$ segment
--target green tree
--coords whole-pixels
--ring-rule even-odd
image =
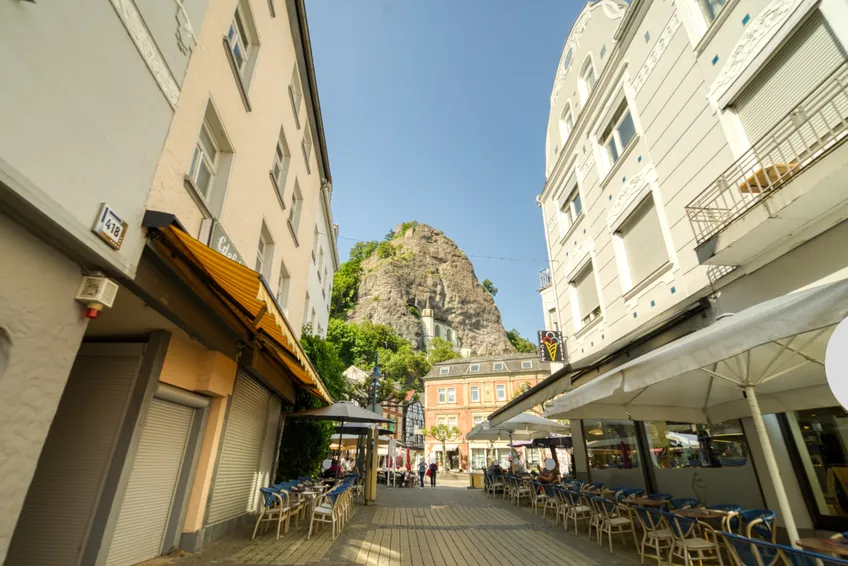
[[[344,318],[345,314],[356,304],[362,273],[361,263],[373,254],[377,248],[379,242],[371,241],[369,242],[359,242],[351,248],[348,260],[340,265],[339,269],[334,276],[331,300],[331,318]]]
[[[494,286],[493,282],[488,279],[484,279],[482,283],[485,290],[490,293],[493,297],[497,295],[498,289]]]
[[[506,333],[510,342],[518,352],[525,353],[537,353],[538,349],[536,345],[528,340],[520,336],[519,332],[515,328]]]
[[[430,342],[428,348],[428,359],[431,364],[435,364],[452,359],[461,358],[460,354],[453,349],[453,345],[445,339],[438,337],[434,337]]]
[[[441,425],[434,425],[425,431],[426,435],[442,443],[442,460],[441,467],[446,470],[445,458],[446,456],[446,443],[457,439],[462,433],[458,427],[439,424]]]

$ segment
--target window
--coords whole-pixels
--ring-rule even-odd
[[[311,309],[310,323],[313,329],[316,327],[316,312],[314,308]]]
[[[575,295],[578,315],[581,322],[581,327],[596,319],[601,314],[600,303],[591,262],[588,267],[581,272],[572,284],[575,291]]]
[[[277,303],[286,315],[287,311],[288,300],[291,278],[289,273],[286,268],[285,264],[281,261],[280,273],[278,281],[277,294]]]
[[[438,403],[442,404],[447,403],[455,403],[456,399],[455,388],[440,388],[438,391]]]
[[[302,325],[305,326],[308,321],[308,317],[310,309],[310,298],[309,293],[306,293],[305,298],[304,305],[303,318]]]
[[[566,54],[563,65],[563,68],[567,70],[569,67],[571,63],[573,55],[573,50],[571,49],[570,48]]]
[[[496,386],[496,390],[497,400],[500,401],[505,401],[506,399],[506,386],[502,384]]]
[[[522,361],[521,366],[522,369],[531,369],[533,365],[532,362],[533,361],[527,360],[526,361]]]
[[[318,269],[318,278],[320,282],[322,279],[322,272],[324,265],[324,251],[322,247],[319,252]]]
[[[696,0],[708,25],[715,21],[719,14],[726,5],[728,0]]]
[[[608,164],[610,167],[617,162],[624,150],[635,136],[635,127],[625,98],[621,103],[600,138],[608,157]]]
[[[579,88],[583,104],[585,104],[595,84],[596,80],[594,67],[591,58],[588,56],[582,70],[579,83]]]
[[[560,128],[561,139],[563,143],[567,140],[570,134],[573,130],[574,124],[573,116],[570,103],[566,103],[566,104],[561,115]]]
[[[320,324],[319,324],[317,328],[317,335],[323,337],[324,337],[324,331]]]
[[[443,367],[441,368],[440,369],[440,375],[449,375],[450,373],[450,368],[448,367]]]
[[[207,199],[210,197],[210,191],[215,177],[218,162],[219,150],[218,146],[211,132],[211,128],[206,120],[204,120],[199,134],[190,168],[189,174],[195,186],[202,196]]]
[[[646,422],[647,436],[652,460],[655,466],[662,469],[691,468],[723,468],[744,466],[747,461],[747,453],[742,426],[738,420],[708,425],[654,421]]]
[[[668,262],[668,255],[658,215],[652,199],[648,198],[631,216],[622,227],[620,231],[629,271],[631,287],[640,283]]]
[[[553,308],[548,311],[548,318],[549,322],[548,329],[551,329],[555,331],[558,330],[558,321],[557,312],[555,308]]]
[[[298,182],[296,180],[292,197],[291,206],[289,211],[288,222],[291,232],[297,241],[297,235],[299,222],[302,208],[303,200]]]
[[[274,160],[271,175],[281,200],[284,193],[285,182],[289,167],[290,161],[290,152],[282,128],[276,146]]]
[[[447,424],[447,417],[445,416],[441,416],[437,417],[437,424],[439,425],[446,426]]]
[[[255,266],[255,271],[268,279],[270,275],[271,260],[273,256],[273,240],[265,222],[263,221],[260,232],[259,240],[257,246]]]
[[[560,211],[559,218],[561,237],[565,235],[578,217],[582,214],[582,202],[577,183],[575,182],[571,191],[567,193],[562,193],[567,195],[560,203]]]
[[[639,467],[639,458],[637,448],[636,423],[628,420],[609,420],[605,421],[583,420],[584,434],[589,462],[589,468],[594,469],[631,469]]]
[[[480,415],[477,415],[473,417],[473,425],[475,426],[479,425],[483,422],[484,418],[484,417]]]
[[[448,403],[455,403],[456,401],[456,392],[455,388],[448,388],[447,391],[447,397]]]
[[[469,370],[471,372],[479,372],[480,370],[480,365],[478,364],[471,364]]]
[[[310,159],[313,143],[309,127],[308,126],[305,130],[301,146],[308,174],[311,173]]]
[[[450,427],[457,427],[458,425],[458,418],[455,416],[449,416],[447,420],[447,425]]]
[[[473,386],[471,387],[470,388],[470,398],[471,402],[479,402],[479,387],[477,386]]]
[[[801,466],[805,470],[806,486],[811,492],[819,515],[848,517],[848,494],[845,487],[848,474],[848,447],[848,413],[842,407],[829,407],[786,413],[789,432],[799,453]]]
[[[439,404],[443,404],[447,402],[447,396],[446,398],[447,392],[446,394],[447,390],[443,388],[438,389],[438,402]]]
[[[295,66],[289,87],[288,87],[290,99],[297,128],[301,129],[300,116],[300,109],[303,98],[303,93],[301,81],[297,66]]]
[[[237,7],[232,21],[227,34],[227,39],[229,43],[230,51],[239,74],[243,76],[245,70],[252,46],[250,37],[245,24],[245,9],[240,2]]]
[[[495,362],[493,365],[493,370],[503,370],[505,369],[505,365],[504,362]]]
[[[435,336],[436,338],[440,338],[441,336],[441,326],[437,324],[435,326]]]

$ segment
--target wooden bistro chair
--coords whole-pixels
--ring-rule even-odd
[[[599,543],[601,542],[604,534],[607,534],[608,538],[610,552],[613,553],[612,540],[612,535],[631,534],[637,549],[639,545],[636,535],[634,522],[630,513],[630,509],[611,500],[605,498],[592,496],[597,506],[601,513],[601,520],[599,536]]]
[[[575,535],[579,536],[578,531],[578,523],[581,519],[589,521],[591,525],[591,508],[584,502],[580,493],[574,490],[566,489],[565,494],[567,502],[564,523],[565,530],[568,530],[568,520],[573,518]],[[591,526],[590,527],[589,533],[591,537]]]
[[[656,552],[650,556],[656,558],[658,566],[662,566],[662,554],[670,554],[673,543],[673,535],[661,512],[652,508],[638,506],[634,505],[632,508],[642,528],[642,538],[641,545],[639,546],[641,562],[644,565],[646,549],[652,549]]]
[[[346,514],[344,507],[345,494],[350,490],[333,490],[318,497],[312,512],[307,540],[311,538],[316,523],[327,523],[331,524],[332,532],[332,540],[335,540],[337,535],[341,530]]]
[[[721,548],[719,544],[715,530],[709,525],[700,521],[663,511],[663,515],[672,532],[673,542],[669,560],[673,563],[675,557],[683,559],[685,566],[690,566],[696,563],[700,566],[709,562],[717,562],[720,566],[724,564],[721,553]]]
[[[284,534],[288,533],[291,516],[294,514],[297,522],[297,514],[299,511],[299,507],[294,508],[290,505],[291,499],[288,493],[284,490],[272,488],[260,488],[261,510],[253,531],[252,540],[256,537],[261,523],[269,524],[276,523],[276,538],[279,539],[281,526],[284,521],[285,524]]]

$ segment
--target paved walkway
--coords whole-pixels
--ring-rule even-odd
[[[204,563],[234,566],[261,564],[295,564],[389,566],[456,566],[531,565],[603,566],[638,564],[638,554],[634,553],[632,538],[616,542],[614,555],[587,538],[584,522],[579,537],[534,515],[528,506],[517,508],[502,500],[489,498],[480,490],[470,490],[452,481],[443,487],[419,489],[380,488],[377,505],[373,507],[357,506],[356,514],[335,541],[331,540],[329,528],[324,528],[307,542],[305,523],[296,529],[292,523],[290,532],[278,540],[270,533],[250,542],[250,532],[237,532],[194,555],[150,561],[151,565],[197,566]]]

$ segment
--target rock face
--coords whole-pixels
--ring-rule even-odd
[[[426,307],[431,308],[436,321],[445,322],[457,332],[463,349],[469,348],[475,356],[515,352],[514,348],[507,338],[499,311],[492,297],[479,282],[469,259],[453,242],[440,231],[424,224],[417,224],[404,230],[400,224],[395,230],[395,237],[390,243],[393,249],[385,245],[362,263],[363,271],[357,303],[348,315],[348,319],[357,322],[366,320],[391,326],[402,336],[410,340],[416,349],[425,350],[424,333],[420,317]]]

